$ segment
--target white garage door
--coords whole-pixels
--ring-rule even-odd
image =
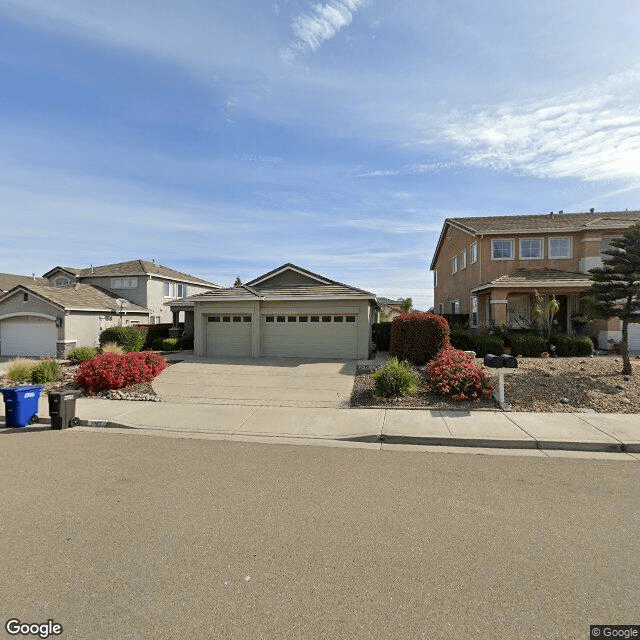
[[[352,359],[357,358],[357,315],[308,315],[292,314],[290,315],[266,315],[261,318],[262,356],[275,357],[325,358]]]
[[[56,356],[58,331],[53,320],[35,317],[15,317],[0,321],[0,355],[5,356],[24,356],[39,357],[47,355]]]
[[[640,351],[640,323],[628,324],[628,337],[629,349],[635,351]]]
[[[207,356],[251,356],[251,348],[252,332],[251,315],[239,315],[217,314],[207,316]]]

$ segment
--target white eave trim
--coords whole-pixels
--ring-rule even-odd
[[[293,271],[308,278],[311,278],[322,284],[329,285],[333,283],[333,281],[327,279],[312,273],[313,272],[306,272],[300,269],[290,266],[285,266],[274,272],[271,272],[251,281],[246,285],[252,287],[266,280],[268,280],[286,271]]]
[[[589,286],[593,283],[590,279],[583,281],[557,281],[553,282],[545,281],[532,281],[520,283],[508,282],[510,283],[490,283],[485,285],[481,285],[470,290],[472,293],[483,290],[495,288],[532,288],[536,287],[541,288],[559,288],[580,287]]]

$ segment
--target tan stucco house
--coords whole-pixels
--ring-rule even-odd
[[[100,331],[110,326],[124,325],[168,323],[174,318],[164,302],[192,294],[210,290],[218,285],[149,261],[135,260],[126,262],[79,269],[68,267],[55,267],[40,278],[31,278],[9,274],[0,274],[0,287],[8,286],[0,295],[0,356],[39,356],[49,355],[62,357],[77,346],[97,346]]]
[[[573,332],[572,315],[581,311],[580,297],[591,284],[588,269],[602,265],[602,251],[608,247],[611,239],[640,220],[640,211],[598,212],[592,210],[587,213],[553,213],[542,215],[523,215],[453,218],[445,220],[430,267],[434,278],[434,309],[439,314],[467,314],[471,327],[479,332],[493,325],[504,325],[514,328],[525,328],[531,324],[531,307],[534,290],[543,295],[554,295],[561,305],[557,317],[559,331]],[[620,340],[620,320],[595,321],[587,328],[590,334],[598,337],[600,349],[610,348],[609,339]],[[640,349],[640,325],[630,325],[629,338],[631,348]]]
[[[194,341],[195,354],[201,356],[295,357],[302,358],[355,359],[368,357],[371,343],[371,324],[378,319],[379,308],[374,294],[330,279],[292,264],[288,263],[239,286],[208,291],[168,305],[171,309],[193,313]]]

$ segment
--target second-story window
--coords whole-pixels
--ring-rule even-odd
[[[571,237],[556,237],[554,238],[549,238],[548,255],[549,259],[562,259],[571,258]]]
[[[65,286],[69,284],[70,284],[70,282],[69,278],[62,277],[58,277],[52,283],[54,287]]]
[[[451,265],[451,270],[452,274],[455,274],[458,270],[458,258],[459,257],[455,256],[452,258]]]
[[[541,238],[524,238],[520,240],[520,259],[526,260],[539,259],[543,257],[542,253],[543,249],[543,243]]]
[[[168,282],[164,282],[163,287],[163,293],[165,298],[181,298],[186,296],[187,288],[185,284],[180,283]]]
[[[492,260],[509,260],[513,259],[513,239],[501,239],[499,240],[492,240]]]
[[[434,287],[437,287],[438,285],[438,271],[436,270],[435,269],[433,273],[434,281]]]
[[[137,288],[138,284],[138,280],[137,277],[130,277],[126,278],[111,278],[111,289],[126,289]]]
[[[477,243],[473,243],[470,248],[471,258],[471,264],[476,263],[478,259],[478,247]]]
[[[460,252],[460,269],[465,269],[467,265],[467,254],[466,249]]]

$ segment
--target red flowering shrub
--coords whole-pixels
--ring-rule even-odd
[[[418,312],[412,312],[403,314],[395,318],[392,323],[389,356],[396,357],[400,362],[405,360],[415,365],[421,365],[435,358],[449,343],[449,326],[447,321],[444,317],[430,313]]]
[[[486,378],[484,369],[474,362],[472,358],[461,351],[452,347],[446,347],[437,358],[428,365],[428,369],[432,384],[427,386],[427,390],[435,390],[444,396],[448,396],[455,401],[471,400],[476,401],[490,397],[493,391]]]
[[[162,357],[152,352],[133,352],[135,353],[116,354],[110,353],[99,355],[82,363],[76,370],[76,380],[78,385],[92,391],[97,391],[122,388],[137,383],[147,382],[153,379],[165,369],[166,363]]]

